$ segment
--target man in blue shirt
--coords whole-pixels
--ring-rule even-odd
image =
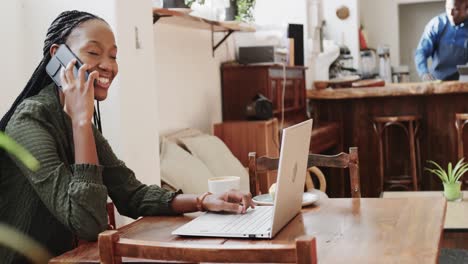
[[[427,24],[415,54],[415,64],[419,75],[423,81],[440,80],[458,80],[459,77],[456,66],[468,63],[468,4],[468,0],[446,0],[446,12],[434,18]],[[429,71],[427,63],[427,58],[432,58],[432,65]]]

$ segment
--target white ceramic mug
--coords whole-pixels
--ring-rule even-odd
[[[233,189],[239,190],[240,188],[240,177],[236,176],[220,176],[222,177],[217,177],[209,178],[208,181],[208,188],[209,192],[214,193],[222,193],[230,190]]]

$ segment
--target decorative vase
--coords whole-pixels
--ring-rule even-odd
[[[237,13],[237,1],[235,0],[228,0],[230,1],[230,5],[227,9],[226,7],[226,15],[225,20],[228,21],[234,21],[236,17]]]
[[[444,195],[448,201],[452,201],[461,200],[461,183],[462,182],[458,181],[454,183],[443,183],[444,189]]]

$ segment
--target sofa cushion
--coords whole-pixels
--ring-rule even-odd
[[[239,160],[235,157],[222,140],[215,136],[207,135],[202,135],[196,137],[182,138],[181,141],[192,154],[203,162],[214,175],[218,177],[223,176],[239,176],[241,180],[240,186],[242,191],[249,191],[249,178],[247,169],[243,167]]]
[[[182,138],[193,137],[204,135],[205,134],[201,131],[197,129],[191,128],[183,128],[185,129],[180,129],[165,133],[165,134],[161,137],[168,140],[169,141],[173,142],[182,147],[184,147],[182,142],[181,140]]]
[[[160,155],[161,165],[161,179],[169,185],[181,190],[185,193],[201,194],[202,193],[208,191],[208,178],[214,177],[214,176],[204,163],[173,142],[166,139],[161,139],[161,151]]]

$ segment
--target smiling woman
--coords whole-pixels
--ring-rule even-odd
[[[70,48],[80,59],[86,66],[88,72],[97,72],[96,81],[94,84],[94,98],[101,101],[106,99],[109,87],[114,78],[118,72],[118,65],[116,60],[117,52],[114,36],[108,24],[101,20],[94,19],[86,21],[79,25],[77,29],[73,31],[67,39],[66,43]],[[56,44],[52,44],[50,51],[53,56],[60,45]],[[90,28],[87,30],[78,30],[81,28]]]
[[[238,212],[243,213],[253,205],[250,194],[233,191],[215,195],[193,195],[167,191],[157,186],[147,186],[138,181],[133,172],[115,155],[107,141],[92,122],[94,112],[94,100],[101,101],[107,98],[111,84],[118,72],[116,43],[111,28],[103,19],[89,13],[77,11],[67,11],[60,14],[49,27],[43,49],[43,58],[22,92],[0,122],[0,129],[24,147],[40,162],[41,166],[37,171],[32,171],[13,156],[0,152],[0,221],[15,228],[45,246],[54,256],[71,249],[76,245],[77,239],[96,240],[98,234],[107,228],[106,202],[109,195],[121,214],[134,218],[149,215],[171,215],[200,210]],[[46,66],[62,44],[66,44],[83,64],[74,74],[77,60],[72,60],[60,73],[61,90],[46,73]],[[0,246],[0,258],[3,263],[26,263],[23,258]]]

